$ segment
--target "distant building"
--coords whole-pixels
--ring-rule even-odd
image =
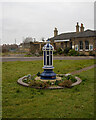
[[[42,50],[42,48],[45,43],[46,42],[25,42],[27,43],[22,43],[18,46],[20,47],[19,50],[25,52],[38,53]]]
[[[89,55],[89,51],[92,51],[95,55],[96,53],[95,54],[96,46],[96,31],[95,31],[88,29],[84,31],[84,27],[82,23],[81,22],[81,26],[79,26],[78,21],[76,27],[76,32],[72,32],[64,33],[58,35],[58,31],[56,27],[54,31],[54,37],[51,37],[50,40],[53,45],[55,49],[61,48],[63,49],[67,48],[74,49],[77,51],[79,51],[79,53]]]
[[[19,46],[16,44],[10,44],[12,45],[7,44],[3,44],[2,47],[2,52],[14,52],[18,50]]]

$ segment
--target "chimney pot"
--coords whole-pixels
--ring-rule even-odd
[[[79,26],[77,21],[76,30],[77,34],[79,31]]]
[[[81,27],[83,27],[83,24],[81,22]]]
[[[56,27],[55,28],[54,33],[54,37],[58,35],[58,31]]]
[[[84,30],[83,24],[81,22],[80,32],[83,32]]]

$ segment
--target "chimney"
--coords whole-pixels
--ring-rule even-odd
[[[79,31],[79,26],[77,21],[76,30],[77,34]]]
[[[56,27],[54,30],[54,37],[58,35],[58,31]]]
[[[81,22],[80,32],[83,32],[84,30],[83,24]]]

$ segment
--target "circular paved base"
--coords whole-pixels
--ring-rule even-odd
[[[45,82],[50,81],[51,82],[55,82],[57,80],[61,80],[61,77],[56,77],[56,79],[52,80],[48,79],[50,80],[44,79],[39,78],[41,77],[36,77],[35,80],[39,80]]]

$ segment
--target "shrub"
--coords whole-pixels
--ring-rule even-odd
[[[65,87],[69,87],[67,88],[71,87],[72,81],[70,80],[66,80],[64,81],[60,83],[59,82],[59,86]]]
[[[32,86],[36,86],[37,85],[35,80],[31,80],[29,84],[30,88]]]
[[[38,71],[37,76],[40,76],[40,72],[39,73]]]
[[[62,81],[60,81],[56,80],[54,84],[57,85]]]
[[[26,55],[23,56],[26,57],[32,57],[32,53],[30,56],[30,54],[26,54]]]
[[[34,87],[39,88],[37,87],[45,88],[49,87],[49,83],[48,85],[46,82],[38,81],[32,80],[34,81],[31,81],[29,85],[30,87]]]
[[[58,53],[63,50],[60,48],[58,48],[57,51]]]
[[[48,83],[46,84],[51,85],[51,82],[49,81],[46,82]]]
[[[64,52],[60,51],[59,54],[60,55]]]
[[[53,51],[53,54],[56,55],[57,55],[57,51]]]
[[[61,48],[58,48],[57,51],[57,53],[61,55],[63,52]]]
[[[70,48],[65,48],[64,50],[64,54],[67,55],[69,52]]]
[[[66,80],[68,79],[64,76],[62,79],[62,81]]]
[[[65,76],[61,74],[57,75],[60,77],[64,77]]]
[[[43,55],[43,51],[39,51],[39,55]]]
[[[68,80],[71,80],[73,83],[77,81],[74,76],[70,75],[66,76],[67,81]]]
[[[48,85],[47,82],[43,82],[42,88],[46,88],[49,87],[49,83]]]
[[[23,82],[28,83],[28,79],[23,79]]]
[[[90,51],[89,54],[89,56],[95,56],[95,53],[94,55],[92,51]]]
[[[87,56],[83,53],[80,53],[79,56]]]
[[[29,74],[28,73],[27,78],[31,80],[31,75]]]
[[[23,80],[23,82],[27,83],[30,82],[31,78],[30,74],[29,76],[28,74]]]
[[[68,55],[73,56],[78,56],[79,54],[79,52],[74,50],[75,49],[71,49],[71,51],[70,49]]]
[[[62,79],[62,81],[69,80],[73,81],[71,82],[73,83],[77,81],[74,76],[70,75],[66,76],[65,75]]]

